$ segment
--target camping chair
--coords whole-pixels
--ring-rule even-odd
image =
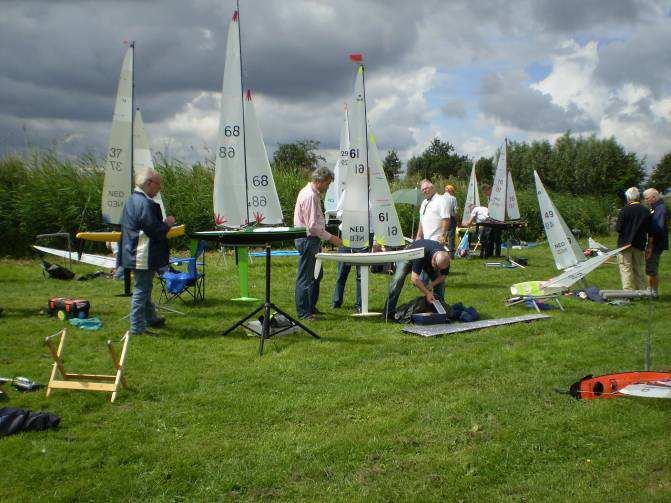
[[[188,294],[194,302],[204,301],[205,296],[205,254],[206,242],[202,240],[192,243],[192,256],[185,258],[172,258],[169,263],[170,269],[158,276],[161,282],[162,290],[159,299],[160,304],[166,304],[177,298],[185,302],[184,294]],[[185,266],[187,269],[177,269]]]

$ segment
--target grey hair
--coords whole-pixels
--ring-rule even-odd
[[[660,194],[658,190],[654,188],[647,188],[643,193],[644,198],[648,198],[648,197],[652,198],[654,202],[655,202],[661,199],[661,198]]]
[[[426,182],[432,186],[434,185],[432,181],[430,179],[426,178],[422,180],[421,179],[420,186]]]
[[[135,173],[134,182],[135,180],[135,185],[139,187],[143,187],[146,182],[152,177],[158,174],[157,170],[150,168],[147,168],[139,170]]]
[[[625,191],[625,195],[628,202],[635,202],[640,200],[640,192],[638,188],[636,187],[630,187]]]
[[[311,177],[311,181],[316,182],[324,182],[328,180],[333,181],[334,179],[334,174],[329,168],[325,167],[318,167],[312,172]]]

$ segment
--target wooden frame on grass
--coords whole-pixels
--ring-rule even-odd
[[[126,332],[119,342],[122,342],[120,356],[118,356],[111,340],[107,340],[107,345],[116,373],[109,375],[68,373],[64,368],[63,354],[67,332],[65,328],[50,336],[45,338],[45,344],[49,349],[54,361],[50,378],[46,391],[46,396],[49,397],[53,389],[64,389],[92,391],[112,392],[110,402],[114,402],[120,387],[129,388],[124,375],[125,366],[130,340],[130,332]],[[56,337],[60,337],[57,350],[53,341]],[[60,372],[60,378],[57,377]]]

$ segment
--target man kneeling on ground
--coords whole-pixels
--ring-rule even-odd
[[[414,242],[407,248],[424,248],[424,257],[408,261],[397,262],[395,275],[391,282],[388,298],[384,310],[383,317],[393,320],[397,303],[407,275],[411,273],[411,280],[415,287],[420,290],[428,302],[432,303],[437,299],[444,300],[444,282],[450,263],[450,255],[441,244],[433,240],[421,239]],[[424,271],[431,280],[427,285],[423,283],[420,276]]]

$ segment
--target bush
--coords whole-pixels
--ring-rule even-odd
[[[13,155],[0,159],[0,256],[28,256],[37,234],[59,232],[67,232],[74,236],[80,230],[94,231],[103,229],[100,206],[103,175],[102,160],[88,154],[74,160],[59,159],[52,152],[36,152],[26,157]],[[214,169],[211,163],[186,166],[158,155],[155,164],[164,179],[163,196],[168,212],[191,230],[213,229],[212,193]],[[581,229],[581,236],[604,234],[608,232],[608,217],[615,214],[617,203],[616,197],[574,196],[567,194],[551,193],[551,197],[570,228]],[[308,181],[304,171],[296,168],[276,171],[274,175],[286,225],[292,225],[294,204],[297,193]],[[534,190],[526,189],[517,191],[521,214],[530,224],[521,234],[519,238],[531,241],[544,238],[538,207]],[[399,203],[397,210],[405,236],[411,237],[413,228],[416,233],[418,216],[416,207]],[[461,210],[468,184],[464,179],[439,180],[434,181],[440,193],[447,182],[454,184]],[[392,183],[392,191],[399,188],[416,186],[419,180],[411,179]],[[186,247],[187,237],[173,243],[179,247]]]

